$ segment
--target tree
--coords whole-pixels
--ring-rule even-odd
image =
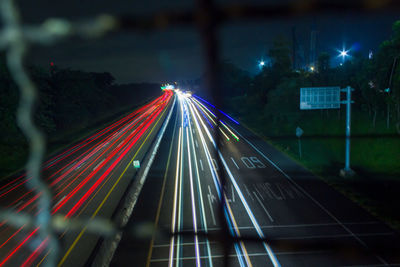
[[[400,60],[400,20],[394,23],[392,29],[393,33],[391,39],[383,42],[380,47],[376,57],[376,63],[377,85],[380,91],[384,92],[385,89],[390,87],[390,92],[386,98],[387,120],[387,124],[389,127],[390,115],[392,106],[396,110],[397,120],[400,120],[400,96],[399,69],[397,62]]]
[[[292,63],[291,60],[289,43],[288,42],[285,38],[281,37],[277,37],[273,42],[273,44],[270,50],[269,51],[269,57],[271,58],[272,64],[272,69],[277,73],[281,73],[281,75],[284,75],[290,72],[291,72]]]
[[[384,97],[381,91],[377,88],[376,68],[374,62],[369,61],[365,61],[361,69],[356,73],[354,78],[356,86],[361,92],[361,108],[366,109],[372,118],[372,124],[375,129],[377,116],[379,111],[384,105]]]
[[[269,100],[268,99],[268,93],[277,87],[283,78],[288,77],[292,75],[292,67],[289,44],[285,38],[281,37],[276,37],[273,42],[273,44],[269,51],[269,56],[271,61],[271,65],[263,68],[259,74],[255,76],[254,81],[254,85],[251,89],[252,94],[258,96],[263,104],[267,104]]]
[[[250,85],[251,79],[249,73],[239,68],[230,61],[225,61],[221,63],[221,81],[222,91],[223,95],[238,96],[246,94]]]
[[[111,86],[112,86],[115,81],[115,79],[111,74],[107,72],[102,72],[104,73],[91,73],[91,74],[95,81],[96,85],[100,88],[107,88]]]

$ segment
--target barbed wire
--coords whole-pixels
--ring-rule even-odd
[[[3,29],[0,35],[0,47],[6,51],[7,64],[10,74],[20,91],[20,99],[17,111],[17,123],[28,141],[29,149],[29,155],[26,166],[27,188],[38,193],[38,214],[34,216],[20,212],[16,213],[11,210],[0,210],[0,219],[15,226],[23,226],[37,230],[38,234],[36,238],[40,242],[47,240],[48,246],[51,250],[45,262],[45,266],[57,266],[60,247],[57,232],[63,230],[85,229],[104,235],[110,234],[116,231],[109,221],[101,220],[92,220],[66,219],[62,216],[51,216],[52,195],[51,190],[43,179],[41,173],[42,163],[46,148],[46,144],[44,136],[34,121],[35,106],[38,96],[38,90],[29,76],[28,72],[24,65],[24,58],[30,43],[51,44],[67,36],[76,35],[87,38],[99,37],[105,32],[114,27],[114,21],[108,16],[104,15],[86,23],[74,24],[62,19],[49,19],[39,26],[22,26],[20,16],[14,0],[1,0],[0,5],[0,11],[3,21]]]
[[[9,37],[2,42],[7,50],[7,64],[11,75],[20,90],[20,100],[17,112],[17,122],[28,141],[29,145],[29,156],[26,168],[27,176],[32,178],[27,180],[27,185],[31,190],[35,191],[40,195],[38,201],[38,215],[28,219],[33,222],[35,228],[39,228],[38,233],[38,237],[43,241],[48,237],[48,242],[53,251],[48,258],[47,265],[52,266],[56,265],[59,248],[58,238],[53,234],[54,230],[51,224],[51,203],[52,198],[50,190],[41,176],[41,166],[45,151],[45,141],[43,133],[38,128],[33,121],[34,107],[38,93],[23,64],[24,57],[28,46],[21,28],[20,17],[13,0],[3,0],[0,7],[3,19],[4,27],[6,29],[4,37]],[[14,217],[10,216],[12,224]],[[13,216],[20,216],[18,213]]]

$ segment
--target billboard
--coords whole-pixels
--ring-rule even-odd
[[[312,87],[310,88],[300,88],[300,110],[326,109],[339,109],[341,104],[340,97],[340,87]]]

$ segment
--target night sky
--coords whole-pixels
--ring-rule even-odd
[[[198,33],[190,27],[180,27],[151,33],[141,33],[137,32],[113,34],[98,40],[88,40],[72,39],[50,47],[33,47],[28,58],[29,63],[47,67],[52,62],[61,67],[66,67],[88,71],[111,72],[119,83],[138,82],[158,82],[175,80],[196,79],[202,74],[203,70],[202,50]],[[292,26],[296,26],[298,42],[304,48],[306,55],[309,49],[310,31],[315,20],[318,33],[318,50],[330,53],[333,59],[332,64],[337,64],[336,51],[344,47],[359,50],[367,56],[370,49],[376,50],[381,42],[390,37],[392,24],[400,17],[394,13],[370,14],[340,13],[319,15],[314,17],[297,17],[282,19],[225,24],[220,30],[221,52],[223,58],[229,60],[253,74],[257,73],[257,61],[266,56],[268,50],[275,36],[284,35],[290,42]],[[24,0],[19,2],[24,21],[28,23],[38,23],[49,17],[60,17],[74,19],[80,19],[105,13],[112,14],[147,14],[160,10],[181,9],[186,10],[195,6],[195,1],[175,0],[166,1],[156,0],[139,1],[125,0],[112,1],[106,0],[91,1],[87,0]],[[261,0],[253,1],[256,4],[266,2]],[[229,1],[219,1],[223,3]]]

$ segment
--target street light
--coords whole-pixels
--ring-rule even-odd
[[[349,56],[348,55],[348,51],[341,51],[340,55],[343,57]]]
[[[261,60],[259,63],[259,68],[262,69],[265,65],[265,61]]]
[[[339,53],[339,57],[342,57],[342,63],[343,63],[345,62],[345,58],[349,56],[349,50],[347,50],[343,49],[342,51],[338,51]]]

